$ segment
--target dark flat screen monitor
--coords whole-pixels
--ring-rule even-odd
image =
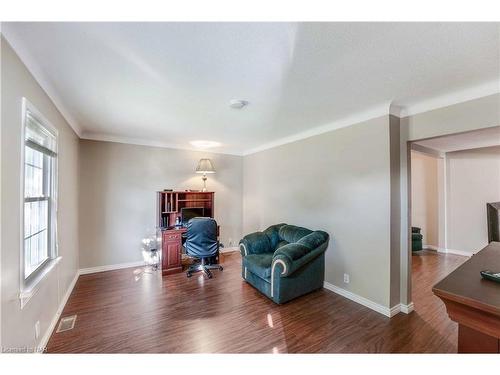
[[[202,207],[190,207],[188,208],[181,208],[181,216],[182,226],[186,226],[189,220],[195,217],[204,217],[205,215],[205,209]]]
[[[500,202],[494,202],[492,203],[487,203],[487,210],[488,232],[488,242],[496,241],[499,242],[500,240]]]

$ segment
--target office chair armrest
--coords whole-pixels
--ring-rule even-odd
[[[256,232],[247,235],[242,239],[240,240],[239,245],[240,251],[242,256],[253,254],[257,254],[266,253],[272,252],[271,243],[268,236],[262,232]]]

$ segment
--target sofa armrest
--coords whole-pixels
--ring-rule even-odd
[[[325,242],[316,248],[312,250],[306,246],[298,243],[294,243],[283,246],[274,253],[272,265],[272,273],[279,272],[281,277],[286,277],[290,275],[298,269],[310,262],[320,255],[325,252],[329,242]]]
[[[242,256],[253,254],[257,254],[273,252],[269,238],[265,233],[261,232],[256,232],[247,235],[242,239],[240,240],[239,245],[240,251]]]

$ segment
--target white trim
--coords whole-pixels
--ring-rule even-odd
[[[439,251],[439,247],[432,245],[422,245],[423,249],[435,251]]]
[[[284,275],[286,273],[287,269],[286,263],[281,259],[277,259],[273,262],[272,266],[271,277],[271,297],[274,297],[274,287],[273,283],[274,279],[274,274],[275,268],[278,263],[283,265],[283,270],[280,275]]]
[[[24,284],[22,289],[19,294],[20,304],[21,309],[23,309],[37,292],[40,288],[41,282],[47,277],[60,261],[63,258],[60,256],[53,259],[50,259],[47,263],[33,279],[28,286]]]
[[[65,294],[61,300],[58,308],[55,315],[45,333],[40,341],[39,345],[38,343],[39,352],[43,352],[43,350],[47,345],[52,333],[56,326],[59,319],[70,296],[75,286],[80,274],[78,270],[77,271]]]
[[[205,153],[221,154],[241,156],[243,155],[241,151],[235,151],[231,152],[227,151],[220,151],[212,149],[204,149],[187,146],[154,140],[143,139],[134,137],[119,136],[102,133],[84,131],[79,138],[86,140],[90,140],[108,142],[127,144],[154,147],[174,149]]]
[[[137,262],[119,263],[121,264],[108,265],[85,268],[79,270],[79,274],[82,275],[101,272],[121,269],[135,267],[139,267],[144,266],[146,265],[144,261],[135,261]]]
[[[362,305],[390,318],[400,312],[400,305],[397,305],[392,308],[387,307],[379,304],[368,299],[334,285],[324,280],[324,288],[342,296]]]
[[[219,250],[220,253],[225,254],[235,252],[239,252],[239,248],[237,247],[226,247],[228,248],[223,248]]]
[[[383,103],[378,106],[358,111],[354,114],[325,125],[320,126],[282,138],[273,141],[242,152],[225,152],[209,151],[216,153],[244,156],[275,147],[307,138],[337,129],[355,124],[385,115],[392,114],[399,117],[404,116],[406,117],[433,110],[461,103],[499,93],[498,80],[493,80],[478,85],[406,105],[399,103]],[[54,88],[43,72],[38,63],[20,41],[15,32],[11,32],[8,23],[3,23],[1,32],[26,67],[54,104],[64,118],[80,138],[114,142],[189,150],[193,149],[176,145],[161,143],[149,140],[92,133],[85,133],[80,125],[67,109]],[[193,151],[205,151],[196,149]]]
[[[498,80],[494,80],[465,89],[453,91],[453,92],[431,98],[418,102],[404,106],[406,113],[406,117],[416,115],[420,113],[426,112],[458,104],[496,94],[500,92]]]
[[[248,155],[288,143],[293,142],[344,127],[352,125],[384,115],[391,114],[398,116],[412,116],[420,113],[461,103],[499,93],[498,80],[493,80],[473,87],[460,90],[406,105],[386,102],[374,107],[359,111],[355,114],[322,126],[315,127],[311,129],[270,142],[242,152],[225,152],[231,155]],[[103,134],[89,133],[82,137],[84,130],[67,109],[54,88],[43,72],[38,63],[20,41],[16,33],[11,31],[8,23],[3,23],[2,28],[2,33],[12,48],[37,82],[42,88],[71,127],[80,138],[150,146],[164,147],[190,150],[189,148],[165,144],[161,145],[154,141],[123,137],[117,137]],[[222,153],[224,152],[209,151],[215,153]]]
[[[387,102],[375,107],[373,107],[364,111],[360,111],[356,114],[345,117],[324,125],[319,126],[288,136],[278,139],[251,149],[243,151],[242,155],[245,156],[276,147],[308,138],[335,130],[353,125],[386,115],[390,115],[390,103]]]
[[[426,155],[431,157],[444,159],[445,155],[445,152],[442,152],[438,150],[424,146],[423,146],[416,142],[412,142],[411,145],[411,151]]]
[[[442,253],[455,255],[469,257],[470,257],[478,252],[467,252],[465,251],[452,249],[438,248],[438,252]]]
[[[242,243],[241,242],[239,246],[241,250],[242,247],[244,249],[242,249],[244,252],[244,256],[247,256],[248,254],[246,246]]]
[[[408,314],[414,311],[414,304],[415,303],[411,302],[407,305],[403,304],[398,305],[400,306],[400,311],[405,314]]]
[[[2,33],[12,48],[16,53],[21,61],[47,95],[62,116],[80,138],[81,138],[82,128],[66,108],[56,91],[46,78],[35,59],[32,58],[31,55],[27,49],[23,47],[23,43],[19,42],[18,39],[14,33],[10,33],[9,28],[10,28],[9,23],[2,23]]]
[[[450,254],[462,256],[470,257],[476,253],[478,252],[468,252],[460,250],[448,249],[432,245],[422,245],[423,249],[435,251],[445,254]]]
[[[50,225],[50,238],[49,261],[38,271],[41,275],[33,275],[32,280],[27,283],[25,276],[25,234],[24,229],[25,225],[24,221],[25,203],[25,171],[26,117],[28,112],[32,113],[45,129],[54,136],[56,140],[56,152],[58,151],[59,145],[59,131],[44,116],[26,97],[22,97],[21,104],[21,113],[22,121],[21,125],[20,172],[20,234],[20,261],[19,265],[20,269],[20,290],[21,310],[38,289],[38,283],[43,280],[60,260],[58,254],[58,234],[57,230],[58,216],[58,189],[59,185],[58,174],[58,155],[52,158],[51,190],[48,202],[50,215],[49,221]]]
[[[144,266],[146,264],[142,261],[138,262],[133,262],[102,266],[95,267],[82,269],[78,269],[74,277],[60,303],[55,315],[40,342],[38,346],[39,352],[43,352],[43,350],[46,346],[54,330],[68,300],[73,290],[80,275],[82,275],[100,272],[114,270],[140,266]]]

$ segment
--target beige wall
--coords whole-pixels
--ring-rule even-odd
[[[156,191],[166,188],[183,189],[200,189],[202,185],[201,175],[194,172],[200,158],[209,157],[214,163],[217,173],[208,175],[207,187],[211,191],[215,191],[215,217],[220,226],[221,241],[228,247],[231,240],[235,247],[241,237],[242,229],[242,157],[236,156],[106,142],[81,140],[81,183],[80,206],[80,268],[84,268],[132,262],[141,260],[140,240],[155,229]]]
[[[463,132],[496,126],[500,125],[500,94],[495,94],[484,97],[445,107],[407,117],[409,129],[408,140],[416,140]]]
[[[390,306],[390,221],[391,199],[389,132],[389,115],[379,118],[246,156],[244,160],[244,194],[243,217],[244,233],[263,229],[272,224],[283,222],[326,231],[331,235],[330,245],[326,253],[326,281],[384,306]],[[350,284],[343,284],[343,273],[350,273]]]
[[[62,298],[68,289],[78,270],[78,175],[79,139],[55,107],[49,98],[37,83],[2,36],[1,43],[1,125],[2,129],[1,158],[1,225],[2,229],[1,248],[1,311],[2,343],[3,347],[32,347],[37,346],[55,315]],[[20,262],[21,240],[20,211],[22,196],[20,182],[21,164],[22,97],[26,97],[59,131],[58,160],[58,246],[62,260],[57,266],[40,284],[40,288],[23,309],[20,308]],[[41,322],[41,335],[39,340],[35,340],[34,327],[37,320]]]
[[[420,227],[422,230],[424,244],[438,247],[439,241],[439,203],[438,174],[438,158],[414,151],[411,152],[412,176],[411,180],[412,184],[412,226]]]
[[[447,248],[473,254],[487,245],[487,229],[486,202],[500,202],[500,146],[471,150],[447,153],[446,157],[447,167]]]
[[[415,140],[486,128],[500,125],[500,93],[484,97],[402,118],[401,123],[401,175],[401,252],[401,302],[407,304],[411,302],[411,265],[409,228],[411,208],[410,203],[411,199],[409,185],[410,177],[408,172],[410,168],[410,156],[408,142]]]

